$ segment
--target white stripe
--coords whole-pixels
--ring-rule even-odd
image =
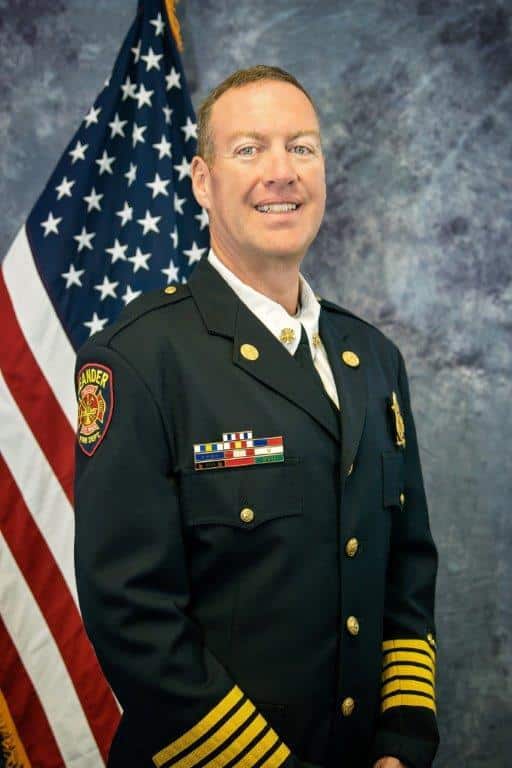
[[[72,508],[61,486],[16,403],[1,373],[0,374],[0,448],[11,473],[25,502],[48,545],[64,577],[77,606],[78,602],[74,570],[73,550],[74,534],[74,517]]]
[[[14,644],[42,704],[66,766],[75,766],[79,768],[97,768],[104,764],[76,692],[59,651],[36,601],[3,536],[0,533],[0,612]]]
[[[73,429],[75,429],[77,408],[74,390],[73,375],[76,355],[70,342],[62,327],[44,287],[34,262],[24,226],[22,226],[8,252],[2,265],[5,281],[14,307],[15,313],[26,340],[33,354]]]
[[[273,454],[280,454],[284,452],[283,444],[281,443],[280,445],[264,446],[254,448],[254,455],[256,456],[260,455]]]

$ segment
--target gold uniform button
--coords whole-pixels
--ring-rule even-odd
[[[345,550],[347,557],[354,557],[357,552],[359,547],[359,543],[357,538],[350,538],[346,543]]]
[[[341,356],[343,361],[347,366],[355,368],[360,365],[360,360],[357,354],[349,350],[343,351]]]
[[[254,346],[250,344],[241,344],[240,351],[243,357],[248,360],[254,361],[259,358],[259,353],[258,349]]]
[[[249,523],[253,522],[254,518],[254,511],[250,508],[243,508],[240,513],[240,519],[245,523]]]
[[[349,616],[346,621],[346,626],[349,633],[354,636],[357,636],[359,632],[359,623],[356,617],[352,616]]]
[[[170,285],[165,288],[164,291],[167,294],[174,294],[177,290],[176,286]]]
[[[355,708],[355,702],[353,698],[348,697],[343,700],[341,709],[343,716],[347,717],[351,715]]]
[[[405,502],[405,497],[404,493],[400,493],[399,499],[400,501],[400,505],[403,506]]]
[[[435,640],[432,633],[428,633],[427,636],[427,640],[429,644],[435,647]]]

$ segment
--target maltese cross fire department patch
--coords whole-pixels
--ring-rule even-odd
[[[77,436],[79,445],[83,452],[88,456],[92,456],[105,436],[111,419],[113,408],[113,378],[111,369],[99,363],[85,364],[80,370],[77,377],[78,417],[78,432]]]

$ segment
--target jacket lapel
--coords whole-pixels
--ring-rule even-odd
[[[337,388],[341,413],[342,473],[345,478],[354,460],[358,449],[364,425],[367,405],[367,368],[369,357],[363,335],[355,330],[355,323],[341,310],[331,304],[332,309],[327,309],[323,306],[320,314],[319,329],[322,342],[326,350]],[[342,354],[345,350],[356,353],[359,358],[359,366],[352,367],[343,362]]]
[[[233,363],[267,386],[293,402],[309,414],[328,431],[335,440],[339,440],[339,425],[332,408],[313,375],[309,376],[282,345],[247,307],[206,259],[201,259],[188,281],[188,285],[209,332],[233,339]],[[258,350],[258,357],[254,360],[244,357],[241,350],[244,344],[250,344]]]

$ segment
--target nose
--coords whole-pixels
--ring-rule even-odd
[[[288,152],[286,148],[279,148],[277,149],[269,150],[267,156],[263,172],[263,180],[266,185],[270,185],[285,186],[291,184],[298,179],[297,169],[293,161],[292,155]]]

